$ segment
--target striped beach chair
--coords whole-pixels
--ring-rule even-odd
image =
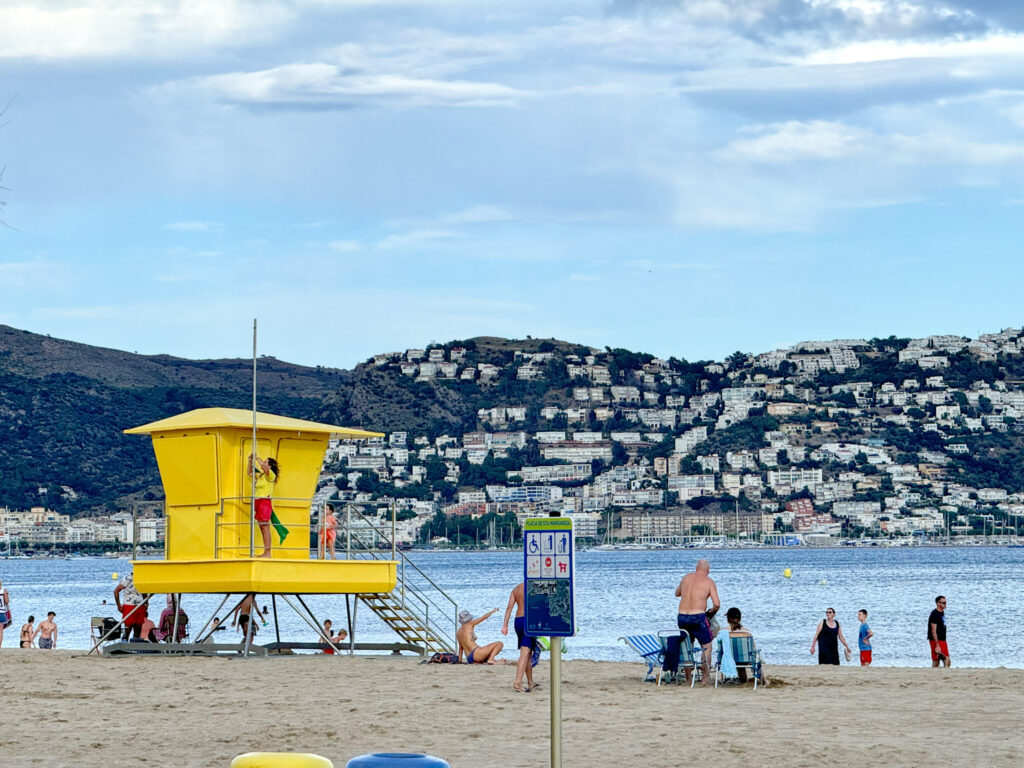
[[[655,682],[660,676],[660,669],[663,659],[663,651],[662,644],[657,634],[642,634],[622,637],[618,638],[638,654],[647,664],[647,672],[641,681],[645,682]],[[655,676],[654,667],[658,667],[659,673],[658,677]]]

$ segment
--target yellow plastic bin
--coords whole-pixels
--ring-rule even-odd
[[[334,768],[332,761],[321,756],[309,753],[255,752],[240,755],[232,760],[231,768]]]

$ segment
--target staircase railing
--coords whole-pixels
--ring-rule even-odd
[[[361,511],[358,505],[346,504],[337,524],[338,544],[344,542],[346,559],[394,559],[398,563],[396,588],[391,594],[400,608],[434,636],[450,651],[456,649],[455,633],[458,625],[458,603],[396,546],[394,508],[388,526],[380,525]],[[378,538],[388,549],[380,549],[374,537]],[[353,526],[353,522],[361,522],[363,525]]]

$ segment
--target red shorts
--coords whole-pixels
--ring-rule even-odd
[[[941,652],[948,660],[949,656],[947,641],[930,641],[931,653],[931,658],[933,662],[938,662],[938,653]]]
[[[872,661],[872,650],[860,650],[860,660],[862,664],[870,664]]]
[[[271,499],[267,498],[257,498],[255,501],[255,520],[258,522],[269,522],[271,518],[273,511]]]
[[[121,609],[121,613],[124,618],[124,626],[128,627],[141,626],[147,617],[147,610],[146,606],[139,606],[122,604]],[[137,610],[131,611],[137,608]]]

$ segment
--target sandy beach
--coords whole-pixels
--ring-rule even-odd
[[[103,658],[72,651],[45,652],[12,650],[0,651],[0,683],[4,705],[0,733],[0,766],[29,766],[45,759],[48,765],[82,768],[140,765],[172,765],[178,768],[226,768],[234,756],[252,750],[315,752],[342,766],[352,757],[372,751],[419,751],[442,757],[457,767],[544,766],[548,759],[548,665],[542,661],[535,674],[542,687],[526,695],[511,690],[513,668],[421,665],[417,659],[309,656],[263,659],[142,657]],[[564,765],[569,766],[644,766],[666,768],[687,764],[811,766],[864,763],[906,766],[955,763],[1015,767],[1024,762],[1024,738],[1020,733],[1020,714],[1024,709],[1024,670],[769,667],[774,683],[764,691],[730,687],[708,691],[640,683],[641,664],[563,661]]]

